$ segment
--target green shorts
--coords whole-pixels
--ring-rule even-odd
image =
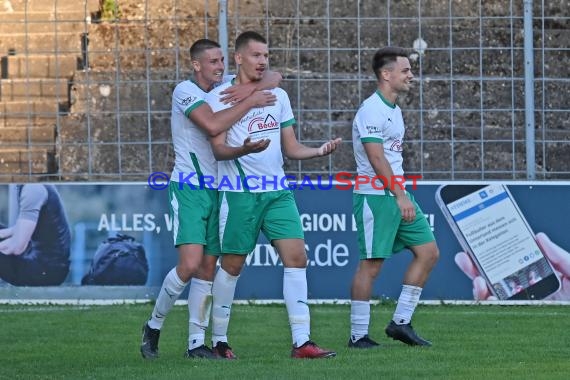
[[[220,248],[218,230],[219,213],[218,212],[218,191],[213,189],[193,189],[185,183],[182,189],[178,182],[171,181],[169,184],[169,198],[170,214],[172,221],[172,228],[175,246],[186,244],[198,244],[204,246],[204,253],[212,255],[220,255]]]
[[[422,211],[412,195],[408,193],[409,198],[415,206],[416,216],[414,222],[406,222],[401,219],[401,213],[394,196],[361,194],[353,193],[353,211],[357,228],[358,243],[360,255],[360,259],[389,258],[395,253],[407,248],[428,243],[435,240],[433,233]]]
[[[284,239],[304,239],[304,235],[299,214],[293,194],[290,190],[280,190],[267,192],[237,192],[221,191],[219,198],[220,209],[219,226],[219,237],[223,253],[247,255],[255,249],[260,230],[261,230],[269,241]]]

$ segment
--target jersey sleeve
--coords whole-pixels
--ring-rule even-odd
[[[225,84],[221,86],[214,89],[207,94],[205,99],[212,109],[214,113],[230,107],[232,106],[229,104],[223,104],[220,100],[221,96],[219,95],[222,90],[230,86],[227,84]]]
[[[173,95],[173,102],[176,106],[187,118],[191,112],[195,109],[206,102],[203,96],[194,85],[180,85],[175,88]]]
[[[291,126],[296,123],[288,95],[284,90],[278,88],[279,92],[278,94],[282,105],[281,109],[280,122],[280,127],[283,128]]]
[[[383,143],[385,139],[383,127],[385,123],[383,116],[377,113],[367,112],[367,108],[361,108],[357,113],[354,122],[358,130],[360,137],[360,141],[363,143]]]
[[[23,186],[20,195],[19,208],[19,213],[18,218],[29,220],[36,222],[38,220],[40,211],[46,202],[48,197],[48,192],[44,185],[37,184],[27,184]]]

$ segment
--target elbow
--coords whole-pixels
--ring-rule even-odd
[[[200,126],[203,132],[207,134],[208,137],[215,137],[226,130],[223,125],[214,118],[211,119],[211,120],[206,123],[202,123]]]
[[[226,155],[222,152],[224,151],[216,148],[218,147],[213,146],[212,149],[213,154],[216,161],[223,161],[227,159],[225,156]]]
[[[207,133],[208,137],[212,138],[217,136],[224,131],[220,128],[216,126],[210,126],[204,131]]]
[[[14,253],[15,255],[19,256],[23,254],[26,251],[27,245],[26,243],[25,245],[19,246]]]
[[[301,160],[304,158],[298,157],[298,156],[294,154],[290,154],[284,153],[284,155],[287,159],[292,160]]]
[[[215,160],[219,161],[223,160],[223,155],[218,151],[214,148],[212,150]]]
[[[302,160],[303,158],[299,151],[298,150],[291,147],[283,147],[283,148],[282,152],[285,157],[291,160]]]

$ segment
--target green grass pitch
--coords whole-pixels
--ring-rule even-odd
[[[237,305],[233,308],[229,334],[230,343],[239,359],[235,361],[211,361],[186,359],[182,356],[186,348],[188,329],[188,312],[186,306],[175,306],[163,327],[160,344],[160,358],[154,361],[143,361],[139,352],[141,326],[151,311],[152,304],[136,305],[94,306],[0,305],[0,379],[360,379],[570,379],[570,312],[566,306],[419,306],[413,323],[417,331],[435,344],[430,348],[414,348],[386,338],[383,331],[395,307],[389,304],[372,305],[370,336],[381,343],[381,348],[370,350],[349,350],[346,346],[349,334],[349,305],[311,305],[312,321],[312,338],[320,345],[337,351],[337,358],[318,360],[290,359],[291,339],[284,305]]]

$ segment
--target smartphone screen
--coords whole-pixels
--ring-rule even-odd
[[[551,265],[545,257],[536,241],[533,233],[507,188],[499,183],[488,185],[444,185],[438,189],[436,199],[451,227],[464,249],[471,257],[486,280],[491,293],[499,299],[542,299],[558,290],[560,283]]]

